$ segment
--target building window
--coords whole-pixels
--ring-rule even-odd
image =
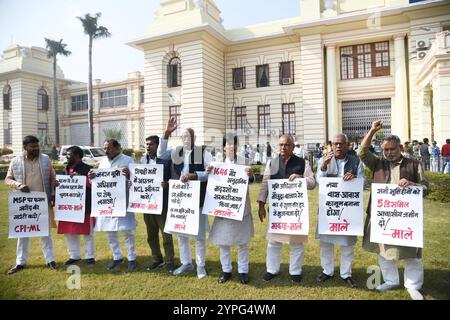
[[[11,110],[12,104],[12,91],[10,86],[8,85],[6,85],[3,89],[3,105],[5,110]]]
[[[269,65],[267,64],[263,64],[265,65],[257,65],[256,68],[256,87],[265,87],[269,86]]]
[[[294,64],[293,60],[288,62],[281,62],[279,66],[279,81],[280,85],[289,85],[294,83]]]
[[[238,132],[239,134],[239,130],[241,132],[245,129],[246,129],[247,118],[246,117],[246,108],[245,106],[243,107],[236,107],[235,110],[235,128]]]
[[[241,67],[239,68],[233,68],[232,71],[233,85],[233,89],[237,90],[244,89],[245,89],[246,85],[245,78],[245,67]]]
[[[172,118],[172,117],[175,118],[177,124],[177,128],[172,134],[172,136],[180,136],[181,134],[180,126],[181,122],[181,107],[180,105],[176,105],[174,106],[170,106],[169,109],[169,117]]]
[[[341,78],[342,80],[358,78],[365,78],[381,76],[385,76],[390,74],[389,44],[388,40],[383,42],[371,43],[344,47],[340,48],[340,60]]]
[[[181,81],[182,77],[181,70],[181,62],[179,58],[175,57],[169,61],[169,62],[167,66],[167,85],[170,89],[170,87],[174,87],[181,86]]]
[[[8,126],[5,130],[4,128],[4,145],[12,145],[12,124],[10,121],[8,124]]]
[[[144,103],[144,86],[140,86],[140,103]]]
[[[41,88],[41,89],[38,90],[37,99],[37,109],[47,111],[49,108],[49,98],[47,93],[46,90]]]
[[[101,107],[108,108],[108,107],[112,107],[127,106],[127,90],[125,87],[124,89],[120,89],[102,92],[100,93],[101,95]]]
[[[295,109],[295,104],[293,103],[285,103],[287,104],[282,104],[282,130],[283,134],[287,134],[294,135],[296,134],[296,130]]]
[[[45,123],[38,122],[37,134],[40,139],[44,141],[44,140],[47,136],[48,132],[48,125],[49,124]]]
[[[270,105],[262,105],[258,106],[258,129],[259,135],[269,135],[271,130],[270,125]]]
[[[88,108],[88,96],[87,94],[83,94],[83,95],[72,96],[71,99],[71,109],[72,111],[76,111],[87,110]]]

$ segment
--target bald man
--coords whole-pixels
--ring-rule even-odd
[[[193,128],[188,128],[184,130],[181,137],[182,141],[182,145],[172,149],[167,149],[168,140],[171,135],[178,127],[176,119],[172,117],[168,121],[164,135],[160,142],[157,154],[158,158],[172,160],[172,179],[179,179],[183,182],[187,182],[190,180],[197,180],[201,182],[200,191],[200,211],[201,213],[205,197],[207,181],[208,176],[205,170],[213,159],[211,154],[203,147],[195,146],[195,134]],[[182,265],[173,272],[173,275],[178,276],[193,270],[192,259],[190,248],[190,238],[194,238],[196,246],[196,255],[197,275],[200,280],[208,275],[205,267],[206,251],[206,232],[209,231],[208,216],[200,213],[199,216],[199,229],[198,234],[194,236],[181,233],[172,233],[178,235],[180,260]]]

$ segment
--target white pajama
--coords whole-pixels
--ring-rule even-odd
[[[187,237],[178,235],[179,249],[180,261],[183,265],[192,264],[192,257],[190,247],[190,237]],[[206,253],[206,239],[201,240],[195,239],[196,262],[197,267],[205,267]]]
[[[122,259],[123,256],[122,251],[120,246],[119,231],[108,231],[107,234],[110,247],[113,254],[113,260],[117,260]],[[132,261],[136,260],[135,241],[135,237],[134,230],[125,230],[121,232],[125,233],[124,234],[125,245],[127,252],[128,261]]]
[[[71,259],[75,259],[76,260],[81,259],[81,236],[76,234],[65,234],[66,241],[69,254]],[[95,257],[95,241],[93,235],[83,235],[84,241],[84,251],[85,259],[91,259]]]
[[[29,253],[29,246],[30,238],[18,238],[17,243],[16,255],[17,255],[16,261],[16,265],[25,265],[27,261]],[[41,245],[44,257],[47,263],[54,261],[54,251],[53,242],[51,236],[45,236],[41,238]]]
[[[282,243],[280,242],[270,240],[268,241],[267,254],[267,272],[274,274],[278,274],[280,270],[281,259],[282,249]],[[302,271],[302,264],[304,252],[303,244],[290,244],[290,258],[289,271],[290,275],[301,275]]]
[[[334,244],[326,242],[320,241],[320,249],[321,265],[323,269],[323,273],[330,276],[334,275]],[[351,268],[354,255],[354,246],[340,246],[341,250],[340,261],[340,274],[341,278],[345,279],[352,276],[352,272]]]
[[[249,249],[248,244],[238,245],[238,273],[249,273]],[[220,259],[222,267],[222,272],[232,273],[232,263],[231,250],[231,246],[220,246]]]
[[[422,287],[424,279],[424,272],[422,259],[412,258],[410,259],[404,259],[404,284],[405,288],[409,289],[413,289],[420,290]],[[378,259],[380,267],[385,283],[392,285],[400,285],[399,274],[397,264],[397,260],[388,260],[378,254]]]

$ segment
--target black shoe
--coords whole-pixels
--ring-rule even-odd
[[[166,266],[166,270],[170,273],[172,274],[177,267],[176,267],[174,263],[170,262],[165,264]]]
[[[131,272],[136,270],[137,268],[137,264],[136,260],[131,260],[133,261],[128,261],[128,271],[130,271]]]
[[[155,261],[145,269],[148,271],[151,271],[158,268],[159,268],[165,265],[164,261]]]
[[[333,277],[334,276],[330,276],[322,272],[316,279],[316,281],[321,283],[324,282]]]
[[[52,262],[47,263],[47,265],[50,269],[55,270],[57,269],[57,265],[56,265],[55,261],[50,261]]]
[[[221,276],[218,279],[218,283],[224,283],[228,281],[232,276],[232,273],[230,272],[222,272]]]
[[[86,264],[91,266],[95,265],[95,260],[94,258],[90,258],[86,260]]]
[[[73,259],[71,258],[65,262],[64,265],[67,266],[74,264],[82,259]]]
[[[10,269],[7,273],[7,275],[11,275],[24,269],[26,267],[23,265],[16,265]]]
[[[249,280],[248,273],[239,273],[239,279],[241,284],[248,284],[249,282]]]
[[[300,275],[292,275],[290,276],[292,281],[292,282],[296,283],[300,283],[302,279],[302,276]]]
[[[266,282],[272,280],[275,276],[276,278],[277,274],[273,274],[268,272],[263,276],[262,280]]]
[[[353,277],[348,277],[345,279],[341,279],[344,281],[352,288],[356,288],[357,286],[356,282],[351,278]]]
[[[123,259],[119,259],[117,260],[113,260],[107,267],[108,270],[112,270],[113,269],[118,265],[123,263]]]

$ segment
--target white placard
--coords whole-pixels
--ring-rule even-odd
[[[169,194],[167,218],[164,231],[169,232],[182,233],[192,235],[198,235],[199,227],[200,201],[200,181],[191,181],[184,183],[179,180],[169,180]]]
[[[344,181],[342,177],[336,178],[319,178],[319,206],[318,229],[318,234],[335,235],[346,235],[363,236],[363,221],[364,210],[363,205],[363,192],[364,178],[356,178],[349,181]]]
[[[306,179],[301,178],[293,180],[292,182],[287,179],[280,179],[268,180],[269,200],[269,220],[268,233],[274,233],[300,235],[307,235],[309,231],[309,216],[308,199]]]
[[[37,237],[48,236],[49,232],[48,199],[45,192],[37,192],[35,191],[27,193],[23,192],[14,191],[8,193],[9,223],[9,238]]]
[[[60,184],[56,187],[55,198],[55,221],[65,221],[70,222],[83,223],[85,219],[85,208],[86,186],[86,176],[73,175],[71,178],[69,175],[56,175],[56,179]]]
[[[371,206],[371,223],[370,240],[371,242],[419,248],[423,248],[423,188],[420,186],[413,186],[404,188],[394,184],[379,184],[373,183],[371,194],[372,201]]]
[[[163,190],[161,184],[164,178],[163,174],[164,166],[161,164],[140,164],[138,165],[132,164],[129,166],[130,174],[130,179],[132,184],[129,193],[129,197],[128,212],[135,212],[162,215],[163,199]]]
[[[248,186],[248,176],[245,170],[246,166],[233,164],[215,162],[210,164],[215,168],[208,174],[208,181],[204,204],[202,212],[204,214],[242,221],[245,208],[246,198]]]
[[[95,178],[91,180],[92,192],[92,205],[91,216],[94,217],[106,216],[113,217],[124,217],[126,214],[126,177],[122,174],[122,170],[117,168],[118,169],[97,169],[93,170],[96,176]]]

